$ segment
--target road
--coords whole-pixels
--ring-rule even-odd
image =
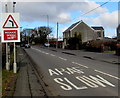
[[[112,64],[108,63],[89,59],[72,55],[64,54],[60,52],[52,51],[49,49],[39,48],[41,47],[36,46],[32,47],[28,49],[25,49],[27,53],[32,59],[36,64],[37,70],[42,77],[42,79],[44,82],[48,90],[51,94],[53,96],[118,96],[118,81],[120,81],[120,79],[118,76],[118,65],[116,64]]]

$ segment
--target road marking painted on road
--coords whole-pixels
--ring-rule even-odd
[[[59,58],[65,61],[67,61],[67,59],[60,57]]]
[[[90,68],[86,66],[75,62],[71,62],[74,64],[81,66],[85,68]]]
[[[73,84],[74,79],[73,81],[70,79],[66,77],[62,78],[58,77],[59,78],[54,78],[54,81],[59,84],[62,89],[65,90],[69,90],[67,91],[74,89],[78,90],[82,90],[91,88],[95,88],[94,89],[99,87],[103,87],[104,88],[108,86],[115,88],[116,86],[107,80],[102,77],[98,75],[94,76],[90,75],[88,76],[82,75],[84,76],[78,76],[74,78],[78,80],[79,80],[80,83],[82,83],[82,85],[78,85],[78,81],[77,83],[74,82]]]
[[[46,53],[45,52],[35,48],[31,47],[33,49],[38,51],[42,53]]]
[[[51,56],[55,56],[56,55],[50,54]]]
[[[45,52],[45,54],[50,54],[46,52]]]
[[[41,52],[41,50],[31,47],[33,49]]]
[[[50,75],[50,76],[57,75],[61,75],[68,74],[68,75],[72,74],[76,74],[76,73],[80,74],[84,74],[84,72],[78,67],[68,67],[64,68],[58,68],[60,69],[56,68],[52,69],[48,69],[48,71]]]
[[[94,71],[108,76],[114,78],[118,80],[120,80],[120,78],[117,77],[104,72],[98,70],[94,70]]]

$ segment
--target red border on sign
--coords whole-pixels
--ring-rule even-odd
[[[9,15],[3,26],[3,28],[9,28],[7,29],[12,28],[18,28],[18,26],[16,22],[12,16],[13,15]],[[5,27],[5,26],[8,21],[10,17],[11,17],[16,26],[17,27]]]
[[[8,41],[7,40],[11,41],[9,40],[18,40],[18,31],[16,30],[4,30],[4,39],[4,40]],[[13,35],[12,32],[15,32],[15,34],[13,34],[17,37],[13,39],[7,39],[7,33],[6,35],[5,33],[7,32],[11,32],[9,33],[8,34],[10,34],[11,33]]]

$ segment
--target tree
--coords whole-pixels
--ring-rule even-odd
[[[44,27],[38,27],[38,34],[40,34],[40,36],[46,36],[52,32],[52,28],[43,26]]]
[[[43,26],[41,27],[39,27],[34,29],[37,36],[37,38],[35,38],[35,41],[37,41],[37,43],[44,44],[47,40],[47,35],[51,33],[52,32],[52,28]]]
[[[76,32],[75,34],[75,37],[71,37],[68,41],[69,47],[71,49],[80,49],[82,44],[81,36],[80,32],[78,36]]]

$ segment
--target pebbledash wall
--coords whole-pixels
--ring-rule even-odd
[[[68,42],[66,41],[70,40],[68,39],[75,36],[75,33],[77,35],[81,34],[81,36],[82,42],[86,42],[92,40],[96,40],[98,38],[97,34],[94,29],[90,27],[81,20],[81,21],[78,22],[72,25],[66,30],[63,32],[63,37],[64,43],[63,44],[63,48],[68,45]]]

